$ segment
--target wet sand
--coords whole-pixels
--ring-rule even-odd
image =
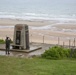
[[[11,28],[9,28],[10,26],[14,26],[17,24],[27,24],[29,26],[42,26],[52,24],[55,22],[53,21],[33,21],[25,20],[27,21],[22,20],[18,20],[8,19],[0,19],[0,26],[9,26],[9,27],[4,28],[0,28],[0,38],[6,39],[4,38],[7,36],[11,37],[11,39],[13,39],[13,35],[14,29],[13,27]],[[30,35],[32,33],[30,28]]]
[[[48,21],[44,20],[24,20],[12,19],[0,19],[0,25],[7,25],[5,26],[10,25],[8,26],[12,25],[15,26],[13,25],[20,24],[25,24],[34,26],[35,25],[36,26],[47,25],[51,23],[51,24],[57,22],[55,21],[51,20],[53,21],[50,21],[46,20]]]
[[[76,36],[75,32],[76,34],[76,32],[70,30],[76,30],[76,22],[60,23],[61,22],[54,20],[56,21],[52,20],[50,21],[46,20],[48,21],[42,20],[39,21],[39,20],[32,21],[26,20],[27,21],[23,20],[19,20],[5,19],[0,19],[0,26],[10,26],[5,28],[0,28],[0,39],[5,39],[7,35],[8,36],[13,40],[13,39],[14,26],[17,24],[27,24],[29,27],[30,41],[31,42],[37,42],[44,43],[42,42],[46,43],[50,43],[57,44],[58,42],[58,38],[59,36],[63,44],[63,42],[66,42],[67,39],[67,45],[70,38],[71,39],[73,40]],[[12,26],[13,26],[13,27],[9,27]],[[44,39],[43,37],[44,35]]]

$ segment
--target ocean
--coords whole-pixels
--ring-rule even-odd
[[[76,0],[0,0],[0,18],[5,18],[14,19],[29,20],[58,20],[63,21],[68,20],[66,21],[71,20],[72,20],[76,21]]]

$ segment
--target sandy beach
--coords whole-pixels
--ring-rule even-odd
[[[60,38],[60,42],[62,42],[59,44],[63,44],[64,41],[66,45],[67,44],[68,44],[69,39],[73,41],[76,36],[75,32],[76,33],[75,29],[76,31],[76,22],[70,22],[60,23],[59,21],[53,20],[21,20],[15,19],[17,20],[13,19],[0,19],[0,39],[5,39],[7,35],[8,36],[13,40],[14,30],[14,26],[17,24],[27,24],[29,26],[29,30],[30,42],[38,42],[45,43],[58,44],[58,38]]]

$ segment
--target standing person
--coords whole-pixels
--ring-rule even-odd
[[[11,54],[9,53],[10,47],[10,41],[11,41],[9,37],[6,37],[5,44],[6,42],[6,54]]]

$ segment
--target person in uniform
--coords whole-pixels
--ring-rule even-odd
[[[6,54],[11,54],[9,53],[10,47],[10,41],[11,41],[9,37],[6,37],[5,43],[6,45]]]

